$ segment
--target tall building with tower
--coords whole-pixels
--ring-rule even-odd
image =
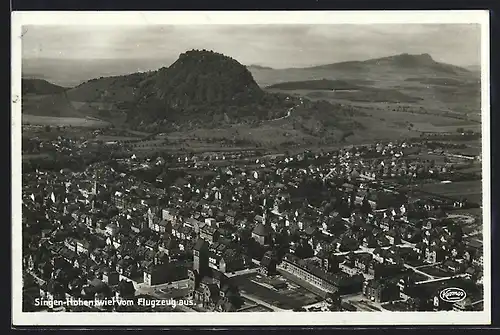
[[[209,272],[209,247],[208,242],[200,238],[197,241],[193,249],[193,270],[188,272],[189,278],[193,285],[197,284],[199,280]]]
[[[267,203],[266,199],[264,197],[263,206],[263,213],[262,218],[256,225],[252,232],[252,238],[262,245],[266,245],[269,244],[272,237],[273,229],[267,222],[267,216],[268,212]]]

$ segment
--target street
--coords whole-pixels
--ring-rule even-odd
[[[280,308],[267,303],[264,301],[252,295],[250,295],[241,291],[240,294],[243,297],[254,302],[255,303],[259,305],[262,305],[268,308],[273,310],[275,312],[289,312],[289,310],[282,309]]]

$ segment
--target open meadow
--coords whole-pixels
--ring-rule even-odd
[[[81,127],[96,128],[102,128],[107,127],[111,124],[106,121],[96,119],[75,117],[66,117],[44,116],[32,115],[26,114],[22,114],[22,123],[26,125],[53,126]]]
[[[426,184],[420,186],[422,191],[431,193],[447,197],[459,199],[464,197],[470,201],[481,203],[482,201],[482,183],[479,181],[464,181],[460,182],[453,182],[445,184],[438,183]]]

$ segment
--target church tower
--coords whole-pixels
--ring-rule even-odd
[[[209,267],[208,246],[207,242],[200,238],[199,238],[196,243],[193,249],[193,268],[188,270],[189,285],[192,290],[198,286],[202,278],[209,273]]]
[[[267,209],[268,211],[267,207],[266,202],[267,204],[266,198],[264,198],[263,205],[263,225],[266,225],[267,221]]]
[[[148,225],[149,229],[153,229],[154,227],[154,217],[155,219],[154,211],[153,211],[150,206],[147,213],[147,217]]]
[[[93,195],[97,195],[97,182],[98,181],[94,180],[92,189],[92,193]]]

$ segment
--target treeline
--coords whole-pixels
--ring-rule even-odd
[[[361,87],[348,82],[343,80],[334,80],[323,79],[319,80],[297,81],[292,82],[288,82],[280,83],[268,86],[267,88],[271,89],[292,90],[341,90],[357,90],[361,88]]]
[[[63,169],[68,169],[75,172],[79,172],[84,171],[90,165],[99,162],[109,162],[118,159],[129,157],[129,154],[116,151],[103,151],[101,152],[96,152],[86,153],[79,155],[71,156],[59,154],[52,155],[47,157],[35,158],[23,161],[22,169],[23,173],[29,173],[37,171],[35,170],[46,171],[59,171]]]
[[[450,134],[428,133],[430,134],[423,133],[419,136],[422,138],[426,138],[436,140],[458,141],[465,141],[476,140],[481,139],[481,134],[479,133],[475,133],[471,131],[468,132],[460,134]]]

